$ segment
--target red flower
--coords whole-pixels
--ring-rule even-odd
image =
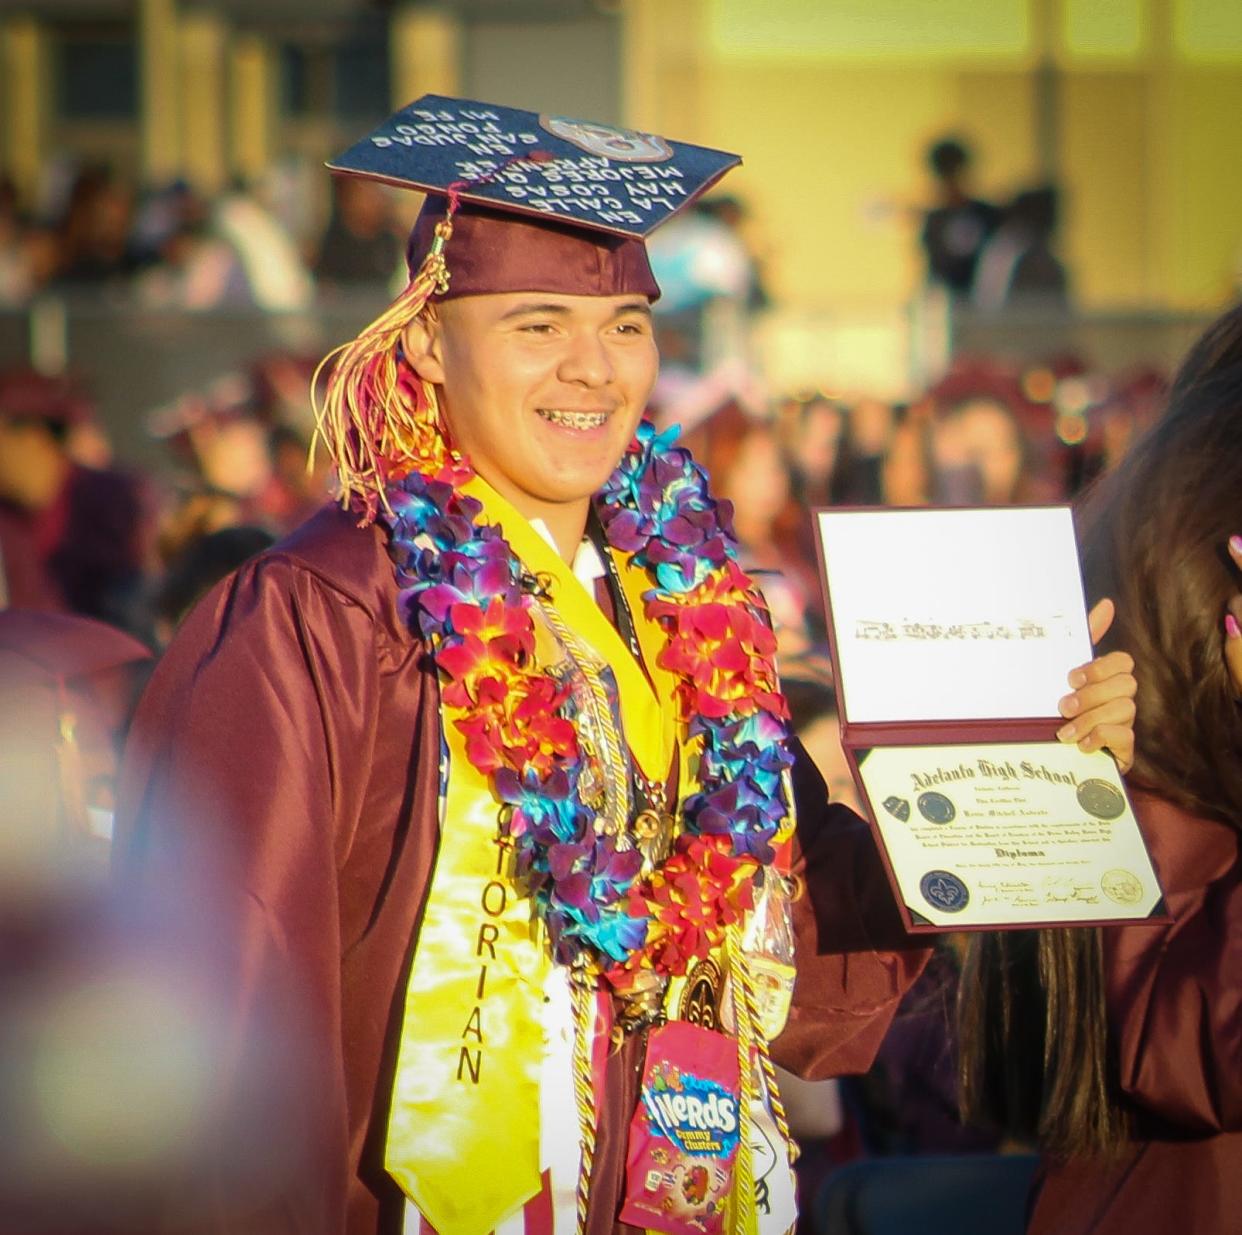
[[[467,715],[457,720],[457,726],[466,738],[467,756],[475,767],[489,775],[501,767],[509,767],[520,776],[531,767],[542,777],[553,770],[559,760],[574,760],[578,754],[577,736],[573,723],[559,714],[567,693],[544,674],[522,673],[509,676],[507,680],[486,677],[479,682],[475,700]]]
[[[684,974],[723,940],[726,928],[736,922],[752,907],[752,878],[758,864],[751,858],[734,858],[729,852],[731,842],[729,837],[683,835],[673,856],[643,885],[630,890],[630,913],[650,917],[645,960],[659,973]]]
[[[772,629],[756,617],[743,596],[725,593],[725,597],[690,607],[682,605],[660,605],[671,637],[659,661],[663,667],[682,676],[680,691],[684,717],[722,718],[734,713],[743,718],[760,708],[779,713],[781,706],[774,661],[776,642]],[[717,590],[708,582],[703,589]]]
[[[444,701],[451,706],[467,709],[476,704],[486,705],[503,698],[509,689],[505,683],[522,673],[534,650],[534,635],[532,619],[527,611],[507,606],[498,598],[493,598],[485,609],[476,605],[461,603],[450,606],[449,614],[453,629],[459,633],[438,650],[436,658],[438,666],[448,679],[443,688]]]

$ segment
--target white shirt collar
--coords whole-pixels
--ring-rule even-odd
[[[595,595],[595,582],[606,574],[606,568],[596,547],[589,537],[584,537],[577,549],[571,567],[575,576],[593,599]],[[531,526],[551,548],[559,554],[559,550],[553,537],[546,524],[539,518],[530,519]]]

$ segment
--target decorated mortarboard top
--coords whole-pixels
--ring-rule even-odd
[[[429,193],[455,193],[460,199],[523,215],[558,221],[573,226],[642,239],[700,195],[741,160],[733,154],[601,124],[435,95],[425,95],[398,112],[379,128],[326,165],[331,169]]]

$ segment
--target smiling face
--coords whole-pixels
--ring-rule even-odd
[[[454,445],[467,457],[477,473],[529,519],[543,518],[564,554],[570,557],[581,537],[591,497],[605,483],[631,441],[657,375],[658,361],[647,298],[642,295],[591,296],[521,292],[468,296],[446,302],[416,320],[405,332],[405,354],[420,377],[438,386],[441,407]]]

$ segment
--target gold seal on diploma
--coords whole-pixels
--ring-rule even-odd
[[[1092,778],[1083,782],[1077,789],[1076,796],[1079,803],[1087,812],[1099,819],[1108,820],[1116,819],[1123,813],[1126,804],[1124,796],[1116,787],[1103,779]]]
[[[920,794],[916,804],[921,815],[930,822],[943,825],[952,822],[957,814],[953,802],[945,795],[934,791]]]
[[[1100,884],[1104,893],[1117,904],[1125,906],[1136,904],[1142,897],[1142,884],[1134,874],[1121,868],[1106,871],[1101,877]]]

